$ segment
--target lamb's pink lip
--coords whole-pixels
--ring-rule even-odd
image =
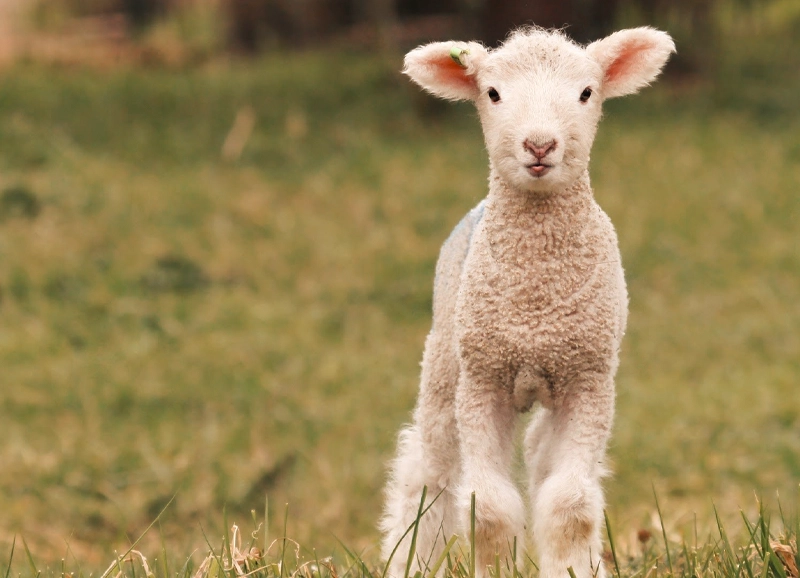
[[[548,173],[552,167],[551,165],[540,163],[525,165],[529,173],[532,176],[536,178],[540,178]]]

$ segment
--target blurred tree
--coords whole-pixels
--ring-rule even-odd
[[[505,38],[509,30],[525,24],[534,24],[548,28],[565,28],[571,37],[580,42],[587,42],[607,34],[613,28],[619,6],[618,0],[484,0],[483,11],[483,41],[491,46],[496,46]]]
[[[712,70],[716,65],[716,61],[718,33],[714,16],[720,2],[745,7],[752,0],[621,0],[617,24],[625,27],[646,25],[658,27],[669,31],[676,41],[677,53],[669,62],[667,72],[674,75],[693,75]]]
[[[380,44],[393,44],[392,32],[401,20],[432,15],[453,15],[456,19],[473,13],[482,0],[228,0],[225,5],[230,19],[231,41],[234,46],[249,52],[255,51],[264,44],[302,45],[322,40],[353,25],[365,25],[377,33],[373,35]]]
[[[235,48],[254,53],[265,44],[282,44],[292,46],[299,46],[323,39],[341,27],[352,23],[354,10],[353,0],[227,0],[225,4],[230,24],[230,41]]]
[[[160,16],[167,12],[168,4],[168,0],[122,0],[122,8],[128,19],[132,27],[136,31],[141,31],[154,21]]]
[[[396,40],[393,36],[392,31],[397,19],[397,9],[396,0],[353,0],[353,4],[355,8],[355,20],[368,23],[375,31],[377,44],[384,48],[392,48],[396,45]]]
[[[409,16],[415,16],[423,14],[432,14],[455,13],[461,11],[465,2],[462,0],[396,0],[397,12],[400,17]]]

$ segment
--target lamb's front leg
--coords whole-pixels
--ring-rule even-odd
[[[578,578],[603,577],[601,530],[604,504],[601,479],[605,473],[604,461],[605,451],[613,420],[614,404],[613,381],[607,376],[588,374],[569,384],[563,396],[550,411],[545,412],[532,426],[526,441],[528,466],[538,468],[538,472],[530,471],[534,537],[540,557],[540,577],[545,578],[566,578],[570,566]],[[541,446],[532,451],[532,436],[542,435]]]
[[[494,564],[496,553],[504,560],[508,555],[515,536],[522,540],[524,533],[524,506],[519,493],[511,479],[511,467],[513,448],[513,435],[516,412],[509,392],[501,386],[498,380],[475,376],[462,372],[456,397],[456,414],[461,446],[463,477],[459,488],[458,501],[463,534],[469,537],[471,493],[476,493],[475,523],[476,569],[479,576],[486,575],[486,567]]]

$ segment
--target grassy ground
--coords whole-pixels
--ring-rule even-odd
[[[425,101],[397,75],[398,59],[342,53],[312,53],[268,57],[253,64],[215,64],[181,71],[56,69],[23,64],[4,72],[0,88],[0,376],[0,552],[9,551],[15,535],[23,536],[39,565],[58,570],[62,558],[86,572],[101,570],[176,497],[139,547],[150,553],[164,547],[179,562],[222,534],[223,514],[243,526],[270,495],[274,533],[282,528],[283,504],[290,503],[288,534],[321,553],[342,552],[337,539],[374,561],[381,486],[397,430],[413,406],[422,343],[430,322],[431,282],[438,247],[462,214],[483,196],[487,165],[474,112],[464,105],[444,110]],[[658,490],[669,536],[713,533],[712,500],[725,520],[737,519],[740,507],[755,515],[755,491],[773,508],[778,490],[789,513],[794,511],[800,472],[800,301],[800,120],[795,109],[800,80],[797,40],[778,38],[767,44],[733,39],[715,77],[667,82],[625,101],[610,103],[593,153],[592,169],[597,198],[617,226],[631,295],[630,323],[618,379],[618,414],[611,454],[616,475],[608,484],[609,511],[620,550],[639,552],[638,529],[659,533],[652,492]],[[235,117],[251,107],[256,126],[238,158],[225,160],[220,152]],[[31,570],[18,556],[13,571]]]

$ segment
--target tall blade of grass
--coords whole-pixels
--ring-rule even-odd
[[[5,575],[5,578],[9,578],[12,563],[15,549],[16,538],[16,534],[13,539],[10,553],[7,568]]]
[[[706,556],[704,562],[701,564],[702,572],[701,576],[707,572],[712,559],[716,559],[717,551],[717,546],[716,544],[706,550]]]
[[[573,568],[571,566],[567,568],[568,573],[570,577],[571,578],[577,578]]]
[[[391,562],[400,546],[405,538],[415,527],[417,523],[416,519],[406,530],[400,538],[387,559],[384,570],[381,574],[381,578],[386,578],[386,574]],[[446,489],[447,488],[440,489],[440,491],[422,513],[422,517],[430,510]],[[423,486],[423,490],[427,493],[427,486]]]
[[[216,569],[212,563],[209,568],[209,569],[205,578],[215,578],[217,573],[224,570],[224,566],[220,556],[217,555],[215,550],[207,536],[202,526],[201,525],[200,529],[206,543],[209,548],[211,556],[213,557],[214,563],[216,563]],[[213,573],[212,570],[216,570]]]
[[[408,578],[410,570],[416,551],[416,542],[418,534],[419,525],[423,512],[428,489],[426,484],[423,488],[420,503],[418,510],[417,516],[414,523],[410,547],[405,570],[404,573],[404,578]]]
[[[264,545],[263,550],[265,557],[269,547],[269,516],[269,502],[268,495],[265,495],[264,518]]]
[[[458,546],[458,552],[456,552],[456,560],[454,563],[451,554],[453,553],[451,552],[447,554],[447,568],[445,574],[445,578],[447,578],[448,574],[449,574],[451,578],[455,575],[454,569],[459,562],[464,558],[464,552],[461,548],[461,542],[456,541],[456,545]]]
[[[353,558],[356,565],[360,566],[361,570],[363,573],[364,578],[367,578],[371,576],[371,572],[361,556],[357,554],[346,546],[342,541],[337,538],[336,539],[349,557]]]
[[[767,544],[766,554],[764,558],[765,564],[769,564],[772,568],[775,575],[779,578],[787,578],[787,573],[780,558],[773,550],[771,546]]]
[[[206,576],[203,578],[221,578],[221,573],[224,577],[224,573],[220,564],[220,558],[214,557],[211,562],[208,569]]]
[[[287,503],[285,507],[285,511],[283,533],[283,537],[281,550],[280,563],[280,578],[284,578],[285,550],[286,550],[287,534],[288,520],[289,504]]]
[[[464,561],[466,561],[468,565],[468,560],[469,560],[467,556],[462,556],[464,557],[459,557],[456,561],[455,568],[456,570],[455,575],[461,578],[465,578],[469,576],[469,568],[464,566]]]
[[[517,536],[514,536],[513,540],[512,549],[512,578],[518,578],[519,572],[517,566]]]
[[[780,578],[787,578],[785,569],[778,555],[774,552],[770,543],[770,521],[769,517],[764,510],[763,501],[759,500],[759,517],[758,526],[760,531],[761,547],[763,554],[764,564],[772,567],[774,573]]]
[[[779,555],[770,548],[768,552],[769,564],[772,568],[774,573],[780,578],[788,578],[788,575]]]
[[[83,575],[81,566],[80,562],[74,553],[69,542],[66,541],[67,552],[71,555],[76,564],[78,568],[78,575],[81,576]],[[27,546],[23,536],[23,544],[27,550]]]
[[[762,551],[762,557],[766,558],[766,553],[771,551],[771,547],[769,543],[770,536],[769,525],[770,527],[770,522],[763,509],[763,502],[759,499],[759,511],[758,526],[760,531],[760,535]]]
[[[161,543],[162,569],[164,578],[170,578],[168,561],[164,536],[160,523],[159,524],[159,532],[161,539],[160,541]]]
[[[457,541],[457,536],[453,534],[446,544],[444,549],[440,555],[434,563],[430,568],[428,574],[431,578],[435,577],[441,566],[445,560],[449,555],[450,551],[453,547]]]
[[[26,554],[26,557],[30,566],[34,577],[37,578],[40,574],[36,566],[31,553],[25,540],[24,536],[21,536],[23,544],[24,549]]]
[[[743,567],[747,573],[748,578],[755,578],[754,568],[748,556],[743,555],[740,560],[740,567]],[[758,545],[756,544],[755,533],[755,529],[748,521],[743,511],[741,512],[745,523],[745,527],[747,528],[750,535],[750,542],[758,553]]]
[[[746,515],[743,510],[740,510],[740,514],[744,523],[747,528],[749,533],[753,536],[755,535],[756,527],[747,519]]]
[[[177,578],[188,578],[191,573],[191,556],[186,559],[186,561],[177,575]],[[167,574],[164,578],[170,578]]]
[[[779,514],[784,528],[788,528],[787,522],[786,521],[786,517],[782,506],[782,502],[780,498],[780,494],[776,492],[776,497]]]
[[[434,544],[430,552],[424,560],[418,553],[417,555],[417,559],[420,566],[420,571],[424,565],[424,570],[423,574],[429,573],[430,567],[430,563],[435,551],[436,545],[441,535],[442,541],[445,541],[443,523],[441,523],[434,538]]]
[[[725,564],[726,568],[725,569],[726,575],[734,576],[736,567],[738,562],[738,558],[734,552],[726,532],[723,525],[715,504],[713,507],[718,530],[719,531],[723,547],[722,552],[722,556],[720,557],[721,563]]]
[[[352,573],[353,578],[358,578],[354,571],[354,569],[358,567],[357,561],[352,555],[351,557],[351,552],[347,549],[345,549],[346,558],[348,566],[347,570],[343,574],[341,578],[345,578]],[[352,562],[350,561],[352,557]]]
[[[689,549],[685,539],[682,539],[682,547],[684,559],[686,560],[686,565],[689,572],[684,572],[684,575],[688,573],[689,576],[695,576],[696,560],[696,556],[692,551],[691,553]]]
[[[662,513],[659,502],[658,503],[657,494],[653,484],[653,493],[661,526],[663,539],[664,539],[666,553],[668,564],[670,570],[670,574],[674,577],[674,573],[671,555],[667,537]]]
[[[617,578],[621,577],[616,551],[615,545],[612,532],[610,521],[606,510],[604,508],[604,515],[609,543],[611,549],[612,557],[614,564]]]
[[[525,552],[525,555],[529,563],[538,573],[539,568],[538,567],[538,566],[533,560],[528,552]]]
[[[769,571],[770,566],[769,561],[771,555],[768,553],[763,565],[762,572],[760,578],[767,578]]]
[[[476,509],[476,497],[475,492],[472,492],[471,497],[470,524],[470,553],[469,574],[469,578],[475,578],[476,564],[475,541],[475,531]]]
[[[150,524],[131,545],[128,549],[118,560],[124,560],[134,549],[151,528],[159,521],[161,517],[176,498],[177,494],[174,494],[167,503],[161,510],[156,517]],[[112,571],[114,567],[112,564],[99,578],[107,578],[111,571]]]
[[[753,566],[751,562],[746,555],[741,558],[740,568],[742,566],[745,570],[748,578],[755,578]]]
[[[747,518],[745,512],[740,510],[740,513],[743,520],[746,528],[750,537],[750,543],[752,544],[760,558],[763,559],[765,554],[764,555],[763,545],[759,541],[757,537],[757,528],[753,525],[750,522]]]

